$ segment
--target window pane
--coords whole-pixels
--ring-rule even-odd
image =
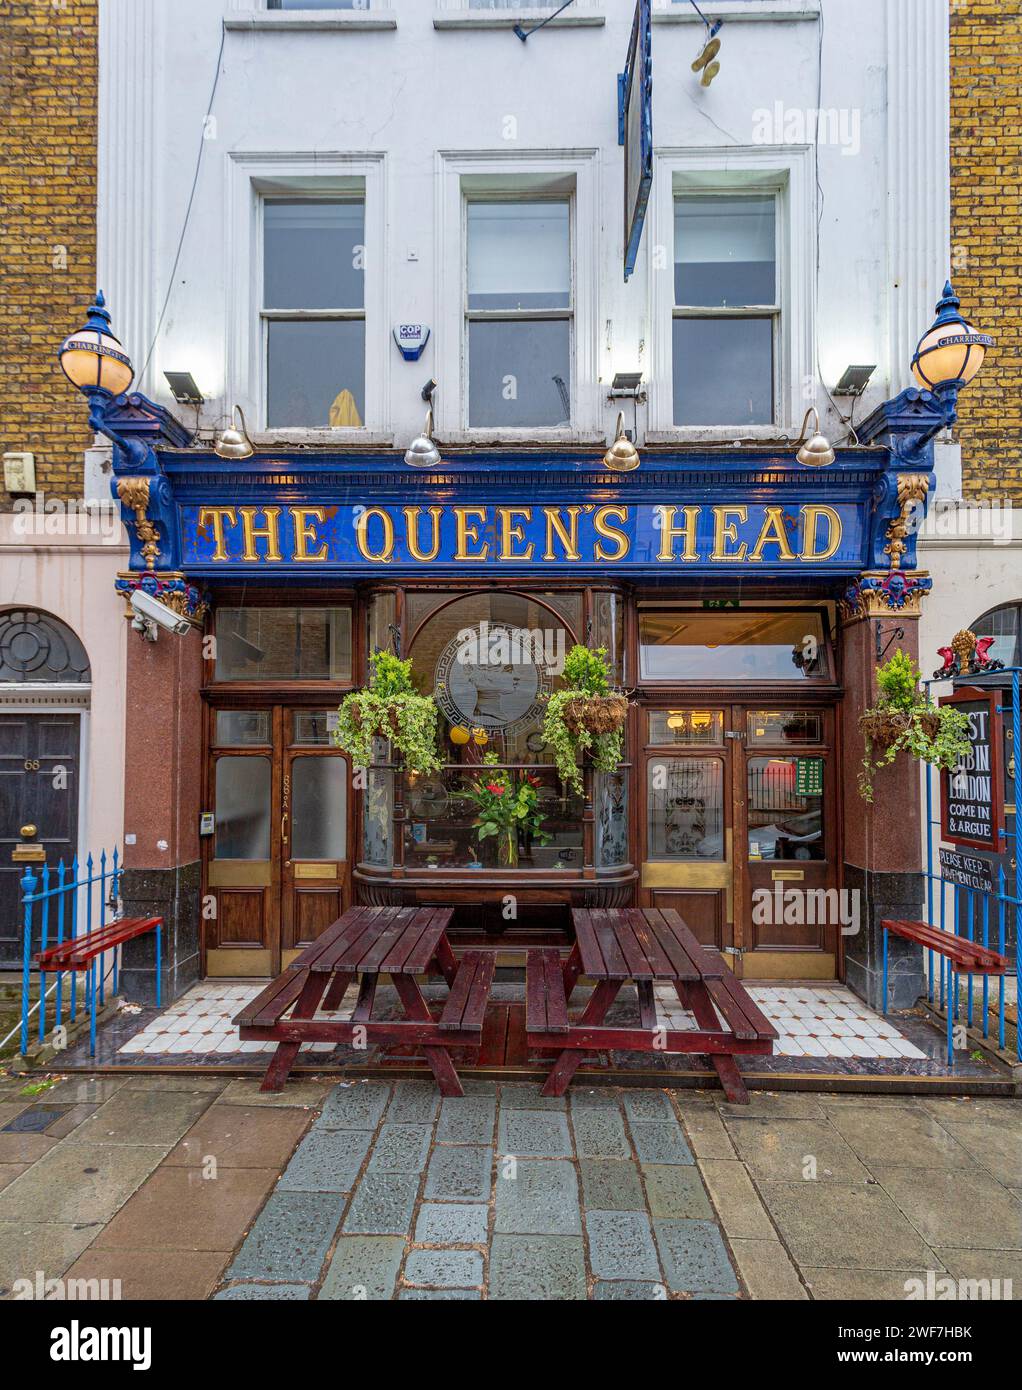
[[[294,10],[327,9],[367,10],[371,8],[371,0],[269,0],[268,9]]]
[[[311,710],[309,711],[296,711],[294,715],[294,742],[301,745],[330,746],[332,742],[331,733],[336,726],[337,710]]]
[[[264,205],[264,309],[352,309],[364,307],[364,206],[363,202],[308,200],[267,200]]]
[[[331,608],[253,608],[218,608],[215,623],[216,644],[216,679],[227,681],[250,680],[345,680],[351,676],[351,613],[349,609]]]
[[[364,853],[366,862],[378,866],[389,866],[392,862],[391,844],[393,809],[393,771],[369,769],[367,773],[367,782],[363,800]]]
[[[674,422],[678,425],[725,426],[759,425],[773,423],[773,321],[769,319],[702,319],[674,318],[673,327]]]
[[[701,307],[741,307],[751,305],[773,305],[776,301],[775,233],[775,201],[773,197],[685,197],[675,200],[675,302],[679,305]]]
[[[470,309],[521,309],[568,308],[570,302],[569,212],[567,203],[469,203],[468,208],[468,305]]]
[[[548,321],[482,321],[469,323],[469,426],[503,426],[517,428],[570,425],[570,326],[567,320]]]
[[[596,866],[606,868],[616,867],[628,863],[628,774],[622,773],[597,773],[596,810]]]
[[[216,712],[215,746],[221,747],[261,745],[266,745],[271,742],[270,711],[229,711],[221,710]]]
[[[619,595],[612,593],[594,593],[592,616],[593,617],[592,646],[605,648],[612,672],[611,680],[620,684],[624,679],[623,661],[625,616],[622,602]]]
[[[647,765],[647,811],[648,819],[647,852],[651,860],[700,861],[720,862],[724,859],[723,806],[723,763],[719,758],[695,759],[668,759],[650,761]]]
[[[262,757],[227,756],[217,759],[215,777],[216,812],[215,817],[215,855],[216,859],[247,860],[268,860],[270,856],[270,803],[271,759]]]
[[[342,861],[346,859],[347,761],[340,757],[318,756],[295,757],[292,764],[291,854],[294,859],[331,860]]]
[[[749,712],[747,716],[748,746],[781,746],[787,744],[820,744],[823,737],[823,716],[819,713],[807,711],[783,710]]]
[[[365,320],[342,320],[334,321],[268,321],[267,402],[267,428],[363,426],[364,419],[365,341]]]
[[[990,613],[971,625],[971,629],[979,637],[991,637],[995,639],[986,654],[992,659],[1001,661],[1007,668],[1020,664],[1019,640],[1020,634],[1019,609],[1014,606],[1000,608]]]
[[[684,709],[680,710],[657,710],[649,712],[649,743],[664,746],[672,744],[691,747],[706,746],[720,746],[723,742],[723,713],[719,710],[703,710]]]
[[[777,680],[796,681],[806,678],[823,679],[829,675],[820,614],[798,611],[775,613],[763,611],[705,613],[680,610],[644,610],[640,612],[640,666],[642,679],[657,681],[742,680]],[[816,652],[815,664],[807,665],[806,653]]]
[[[820,860],[824,858],[823,821],[823,796],[801,796],[797,794],[798,763],[803,760],[792,757],[782,758],[751,758],[748,765],[749,860]]]

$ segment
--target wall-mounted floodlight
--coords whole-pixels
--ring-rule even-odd
[[[856,398],[862,396],[876,368],[876,363],[866,365],[851,365],[846,368],[834,390],[834,396]]]
[[[190,372],[179,372],[165,371],[164,375],[176,403],[197,407],[202,405],[205,399]]]

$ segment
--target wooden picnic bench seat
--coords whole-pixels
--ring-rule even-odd
[[[97,1000],[99,992],[95,978],[95,960],[109,951],[114,951],[126,942],[151,931],[156,932],[156,1005],[160,1008],[162,1000],[161,954],[162,916],[121,918],[68,938],[35,954],[33,960],[42,974],[69,971],[87,971],[86,991],[90,1017],[90,1054],[95,1054]]]
[[[569,1023],[564,979],[559,950],[553,949],[534,949],[527,952],[526,963],[526,1030],[534,1033],[567,1032]]]
[[[443,1030],[454,1029],[481,1034],[483,1021],[496,964],[496,953],[483,951],[468,951],[462,958],[439,1020],[439,1027]]]

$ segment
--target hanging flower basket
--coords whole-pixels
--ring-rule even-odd
[[[874,776],[877,770],[890,766],[903,749],[920,761],[952,772],[969,750],[966,717],[948,706],[934,707],[918,688],[919,672],[914,662],[900,648],[887,663],[876,671],[879,698],[876,705],[864,712],[858,721],[866,746],[859,778],[859,790],[865,801],[872,803]]]
[[[878,708],[873,708],[860,717],[860,728],[866,740],[878,751],[887,750],[905,736],[914,725],[928,738],[934,739],[940,731],[940,717],[938,711],[917,708],[912,711]]]
[[[349,718],[356,729],[371,738],[380,737],[390,740],[396,735],[400,733],[400,729],[397,712],[394,708],[374,712],[368,718],[358,706],[353,704],[349,710]]]
[[[605,696],[577,696],[564,703],[561,712],[564,724],[574,734],[585,731],[595,735],[600,735],[618,732],[623,727],[627,717],[628,703],[626,696],[613,694]]]

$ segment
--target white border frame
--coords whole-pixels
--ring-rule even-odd
[[[386,155],[372,152],[258,152],[232,151],[227,162],[226,275],[225,321],[228,325],[225,371],[226,411],[235,403],[243,406],[252,439],[258,443],[391,444],[389,349],[390,338],[388,278],[385,272],[388,257]],[[363,428],[267,429],[261,318],[262,236],[260,212],[263,196],[256,185],[261,180],[296,180],[314,189],[318,181],[333,178],[359,178],[365,182],[365,407]]]
[[[434,347],[438,388],[434,424],[439,439],[446,443],[568,444],[604,442],[598,383],[599,228],[599,152],[596,148],[523,152],[437,152],[435,165],[438,194],[436,208],[435,338]],[[509,192],[528,196],[526,185],[530,177],[575,179],[572,197],[572,268],[573,300],[572,423],[570,428],[468,428],[465,422],[467,411],[467,348],[464,307],[464,278],[467,252],[462,179],[476,175],[507,176]]]
[[[780,145],[692,150],[669,148],[655,150],[650,244],[647,249],[648,291],[652,317],[647,443],[685,443],[772,440],[793,435],[817,393],[815,310],[815,231],[816,201],[813,180],[813,147],[808,145]],[[777,249],[781,321],[776,368],[777,421],[765,426],[678,427],[673,418],[674,201],[676,175],[699,174],[705,181],[693,186],[693,191],[725,192],[739,188],[753,192],[755,185],[744,181],[746,174],[778,192],[778,225],[782,232]],[[807,382],[813,383],[812,394],[806,395]]]

